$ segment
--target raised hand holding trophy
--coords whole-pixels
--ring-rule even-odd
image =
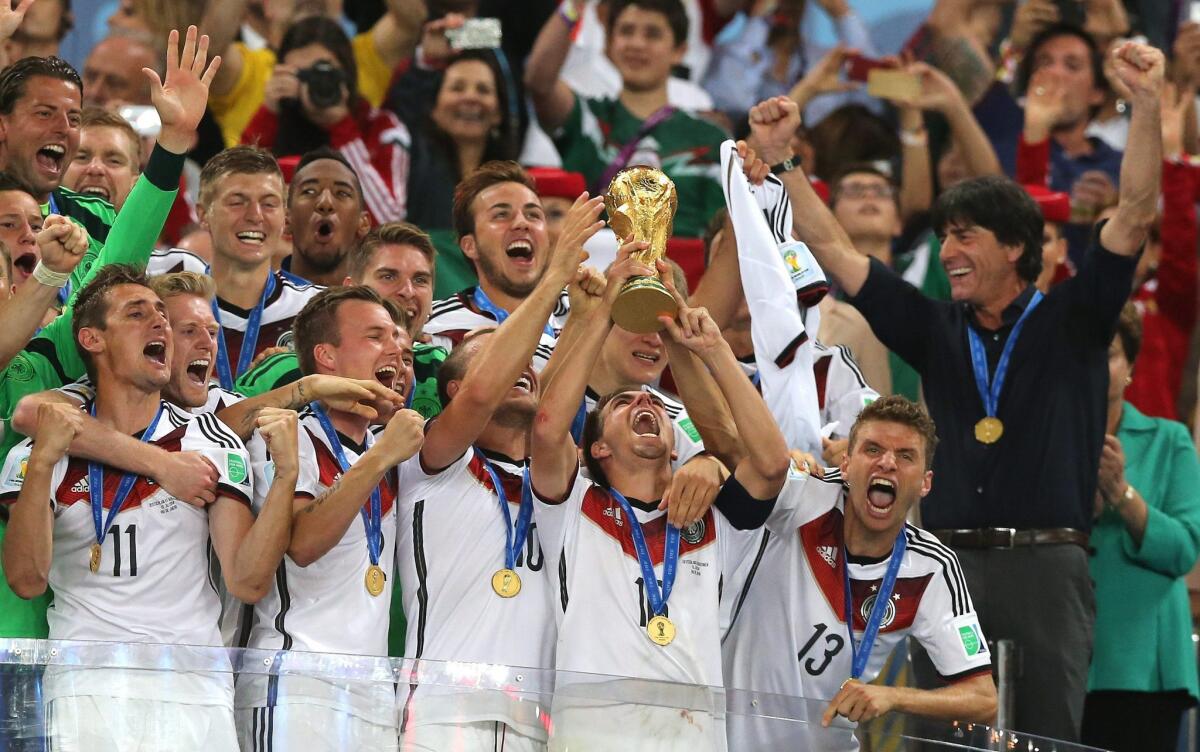
[[[611,181],[604,199],[610,226],[622,242],[641,241],[649,243],[649,247],[632,255],[637,261],[652,269],[656,268],[656,261],[665,257],[667,241],[672,233],[673,217],[678,205],[677,193],[673,182],[660,170],[645,166],[632,166],[619,171]],[[664,327],[657,317],[664,315],[675,317],[678,304],[656,276],[631,277],[622,287],[612,309],[612,321],[625,330],[635,333],[657,332]]]

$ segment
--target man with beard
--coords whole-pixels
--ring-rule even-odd
[[[301,413],[300,475],[294,486],[292,538],[270,593],[257,604],[247,648],[386,656],[394,554],[387,544],[396,540],[396,466],[413,456],[422,445],[422,420],[416,412],[398,409],[398,394],[374,403],[375,417],[345,410],[325,402],[314,402]],[[240,676],[236,696],[239,735],[243,749],[392,750],[396,749],[395,692],[391,681],[332,682],[300,675],[286,676],[286,656],[278,673]],[[296,318],[296,346],[303,372],[378,381],[387,391],[394,388],[407,338],[398,322],[399,310],[368,287],[332,287],[313,297]],[[252,454],[256,482],[270,474],[271,454]],[[386,424],[377,434],[368,430],[373,422]]]
[[[292,343],[292,322],[299,311],[319,290],[271,268],[273,250],[278,246],[284,228],[283,177],[275,158],[257,147],[237,146],[221,152],[206,163],[201,173],[198,210],[202,226],[211,233],[214,259],[209,272],[217,285],[216,309],[219,313],[217,373],[220,386],[231,391],[238,376],[247,371],[253,359],[266,349]],[[148,269],[154,274],[197,265],[197,258],[183,251],[177,250],[154,255]]]
[[[18,597],[34,598],[52,587],[56,596],[49,617],[51,639],[219,646],[219,602],[207,574],[210,541],[230,592],[246,602],[255,602],[267,592],[275,569],[288,544],[291,519],[288,503],[297,472],[295,413],[285,412],[261,416],[259,427],[277,457],[275,482],[256,518],[251,511],[252,485],[245,446],[211,415],[193,416],[161,399],[161,389],[169,382],[173,342],[164,306],[137,270],[117,264],[106,268],[80,292],[73,330],[98,388],[85,410],[118,433],[132,434],[169,452],[197,452],[216,469],[215,489],[198,505],[188,503],[148,478],[70,456],[69,445],[82,426],[80,409],[48,404],[40,409],[36,437],[15,448],[5,461],[0,499],[10,504],[9,535],[3,543],[5,579]],[[229,671],[179,673],[60,666],[47,671],[43,680],[50,735],[54,748],[131,748],[144,744],[157,748],[236,750]]]
[[[603,202],[583,195],[573,203],[548,265],[524,303],[497,328],[467,336],[444,363],[437,378],[444,408],[428,426],[422,452],[401,467],[399,555],[407,619],[406,658],[440,661],[466,661],[549,669],[553,663],[553,581],[532,522],[533,503],[524,484],[527,433],[537,408],[538,380],[530,361],[561,291],[578,273],[584,242],[603,226],[598,220]],[[546,740],[537,705],[480,692],[468,696],[439,686],[421,686],[420,671],[409,680],[413,688],[403,701],[402,740],[406,749],[540,749]],[[490,626],[484,631],[455,626],[480,620]]]
[[[293,175],[288,191],[288,230],[292,239],[293,253],[283,261],[283,273],[297,283],[331,286],[342,284],[346,274],[346,259],[351,250],[361,242],[370,229],[370,216],[364,205],[361,183],[356,173],[344,157],[332,149],[322,148],[307,153],[301,159]]]
[[[550,248],[544,211],[533,179],[515,162],[493,161],[485,163],[461,181],[455,191],[453,215],[460,248],[480,279],[478,285],[436,302],[424,330],[433,343],[451,351],[471,330],[503,323],[534,290],[546,269]],[[556,336],[569,309],[564,292],[544,326],[544,331],[533,357],[534,369],[540,372],[552,354]]]

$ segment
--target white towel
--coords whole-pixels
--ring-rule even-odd
[[[801,291],[806,299],[819,299],[829,285],[806,246],[791,238],[792,220],[790,202],[781,182],[772,175],[761,187],[750,186],[743,173],[743,163],[732,140],[722,144],[722,186],[736,236],[742,286],[752,320],[751,333],[763,397],[791,447],[821,455],[820,412],[813,368],[813,349],[806,332],[819,330],[819,313],[815,307],[802,311],[796,297]],[[785,254],[796,263],[785,263]]]

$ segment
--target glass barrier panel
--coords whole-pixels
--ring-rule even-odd
[[[934,721],[893,713],[859,727],[838,716],[824,727],[825,700],[629,678],[497,665],[333,654],[120,643],[0,640],[0,751],[39,752],[46,750],[261,750],[490,750],[499,727],[506,735],[506,748],[571,752],[630,750],[697,752],[787,751],[806,752],[938,752],[956,750],[1011,752],[1088,752],[1091,748],[975,724]]]

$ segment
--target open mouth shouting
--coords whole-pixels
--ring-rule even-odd
[[[334,221],[329,218],[321,218],[316,221],[314,229],[314,237],[317,242],[322,243],[328,243],[332,241],[336,227]]]
[[[867,492],[867,512],[875,517],[882,518],[887,517],[896,500],[896,486],[893,480],[879,477],[872,477],[869,481]]]
[[[153,339],[144,346],[143,353],[145,358],[158,367],[166,369],[166,357],[167,351],[165,339]]]
[[[35,154],[35,160],[38,166],[42,171],[55,177],[61,177],[63,170],[63,164],[66,154],[66,146],[57,143],[43,145]]]
[[[640,408],[634,412],[632,419],[632,428],[636,436],[651,436],[658,437],[660,432],[660,426],[658,417],[653,410],[646,408]]]
[[[532,241],[527,238],[519,238],[510,242],[506,249],[506,254],[508,258],[519,266],[524,267],[528,267],[532,266],[534,258],[534,251]]]
[[[531,395],[535,393],[537,386],[537,380],[532,371],[527,369],[517,380],[514,384],[512,388],[527,394]]]
[[[395,390],[398,373],[398,369],[395,365],[389,364],[380,367],[375,372],[375,377],[381,384],[389,389]]]
[[[101,180],[97,179],[84,178],[76,185],[75,190],[79,193],[90,196],[98,197],[110,202],[112,201],[112,189]]]
[[[187,377],[190,382],[199,386],[207,386],[210,370],[211,360],[207,358],[199,358],[189,362],[186,368]]]

